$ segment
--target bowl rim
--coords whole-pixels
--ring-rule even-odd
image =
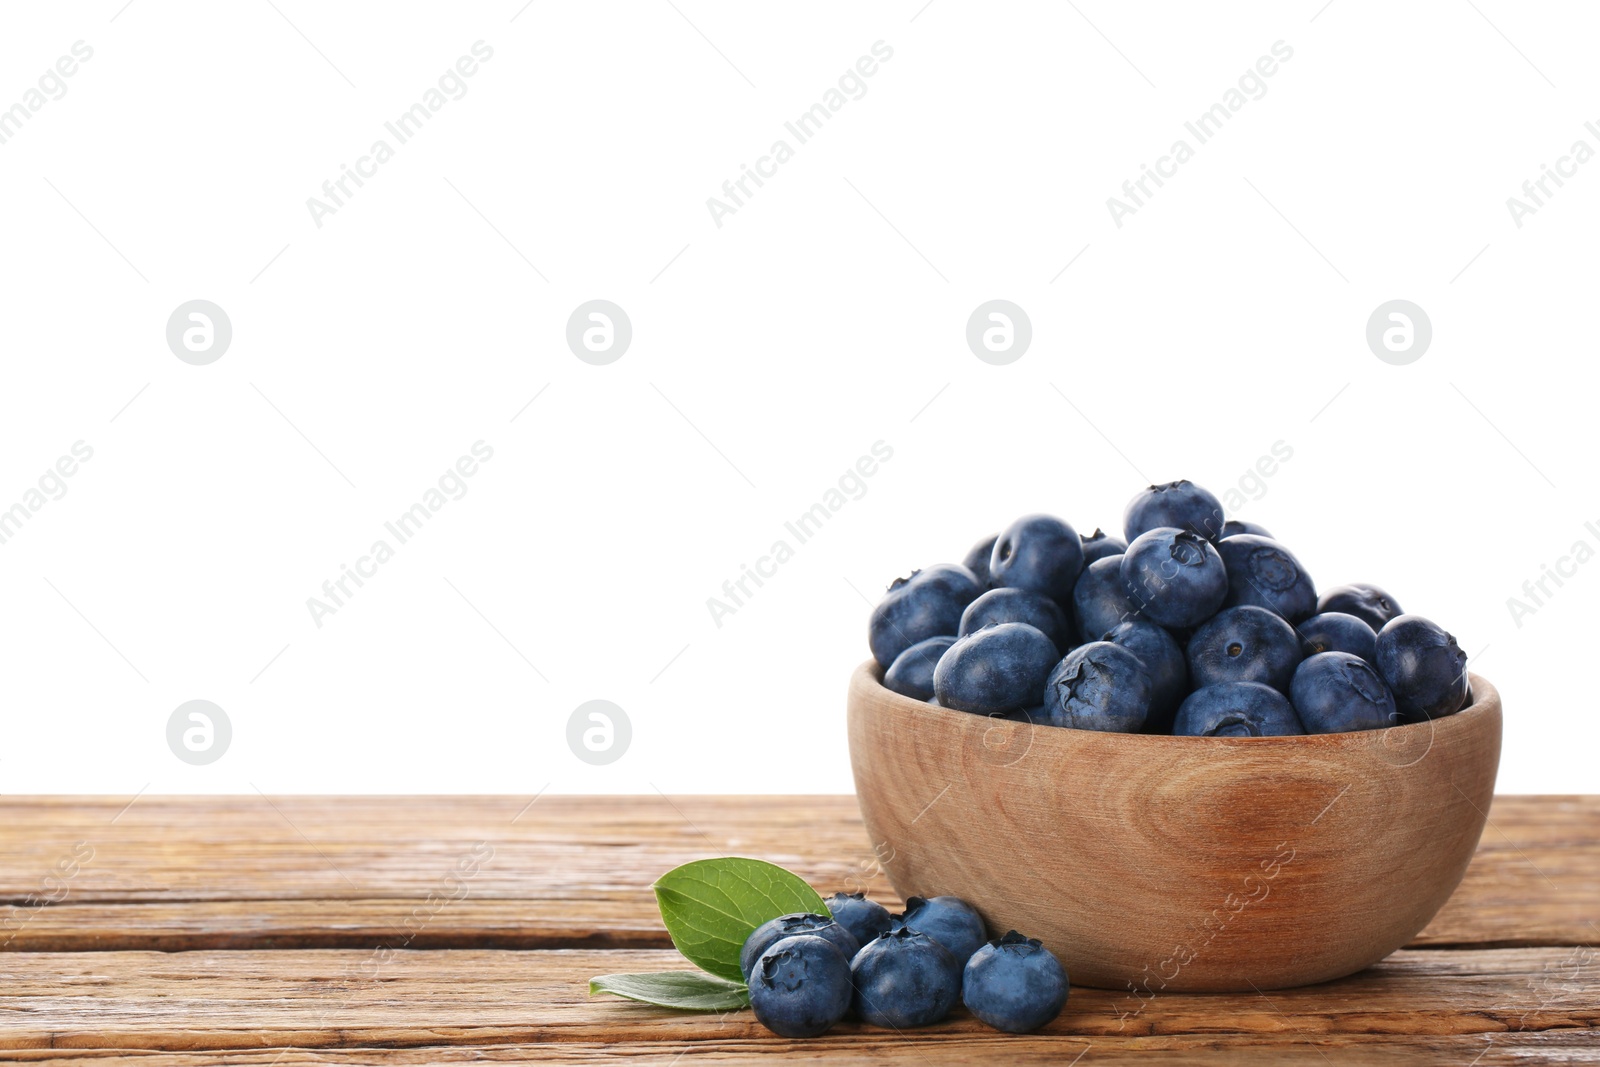
[[[1238,744],[1287,747],[1313,745],[1338,746],[1353,743],[1370,743],[1371,737],[1396,735],[1402,741],[1425,736],[1432,742],[1441,730],[1454,732],[1474,729],[1485,719],[1499,714],[1500,698],[1496,686],[1469,670],[1468,676],[1473,703],[1450,715],[1371,730],[1296,735],[1227,737],[1079,730],[1026,720],[1028,726],[1057,730],[1069,737],[1091,737],[1129,745],[1229,745]],[[851,683],[852,693],[863,685],[870,685],[873,696],[906,713],[929,715],[952,726],[993,718],[989,715],[942,707],[895,692],[883,685],[884,668],[870,657],[855,670]]]

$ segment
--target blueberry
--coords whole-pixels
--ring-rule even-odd
[[[796,1038],[819,1036],[841,1020],[850,1008],[854,993],[850,962],[835,944],[820,936],[803,935],[784,938],[768,948],[758,960],[748,982],[750,1004],[758,1020],[771,1031],[782,1036]]]
[[[1054,643],[1042,631],[1024,623],[1000,623],[961,637],[940,658],[934,672],[935,693],[939,706],[977,713],[1005,712],[1038,704],[1048,675],[1060,656]]]
[[[962,966],[944,946],[926,934],[904,927],[879,937],[861,949],[850,965],[855,990],[853,1006],[856,1015],[870,1025],[900,1029],[930,1025],[944,1019],[960,997]]]
[[[874,938],[891,930],[892,919],[888,910],[881,905],[866,898],[862,892],[850,893],[838,893],[825,899],[825,903],[834,919],[854,936],[860,945],[864,945]]]
[[[1080,537],[1070,525],[1059,519],[1044,515],[1031,515],[1018,519],[1002,532],[995,544],[990,563],[993,584],[997,587],[1032,589],[1064,603],[1070,596],[1074,585],[1083,568],[1084,554]]]
[[[1327,733],[1379,729],[1395,724],[1399,718],[1392,695],[1374,667],[1359,657],[1343,652],[1324,652],[1305,659],[1295,673],[1290,692],[1293,705],[1307,733]]]
[[[1316,612],[1339,612],[1352,615],[1367,623],[1376,632],[1380,631],[1386,623],[1404,612],[1396,600],[1380,587],[1366,583],[1354,583],[1329,589],[1322,594],[1316,605]]]
[[[757,927],[747,936],[740,954],[741,970],[748,980],[757,961],[767,949],[783,939],[801,935],[817,936],[835,944],[848,960],[853,957],[859,947],[857,939],[843,926],[828,916],[805,913],[791,913],[768,921]]]
[[[1143,729],[1146,733],[1170,733],[1175,713],[1189,691],[1189,674],[1184,650],[1167,630],[1154,624],[1138,620],[1132,620],[1118,625],[1103,635],[1103,640],[1127,649],[1140,658],[1151,681],[1152,689],[1150,712]]]
[[[1124,516],[1124,533],[1130,545],[1140,536],[1154,529],[1165,527],[1178,527],[1204,539],[1213,541],[1223,536],[1224,516],[1220,501],[1208,491],[1186,480],[1181,480],[1159,485],[1152,485],[1138,493],[1128,504]]]
[[[999,939],[990,941],[976,952],[966,964],[962,982],[962,1003],[979,1019],[995,1029],[1013,1033],[1026,1033],[1042,1027],[1057,1017],[1067,1001],[1069,990],[1068,976],[1055,956],[1043,947],[1039,940],[1026,938],[1013,930]]]
[[[1082,645],[1068,653],[1048,676],[1045,692],[1046,722],[1057,726],[1111,732],[1136,732],[1145,725],[1151,708],[1153,686],[1144,663],[1130,649],[1105,641]]]
[[[1063,654],[1072,644],[1070,622],[1060,606],[1049,597],[1031,590],[1011,588],[996,588],[982,594],[969,605],[962,615],[959,633],[964,636],[990,625],[1009,622],[1026,623],[1046,634]]]
[[[1231,519],[1224,523],[1222,536],[1225,538],[1241,534],[1251,534],[1269,538],[1273,535],[1264,527],[1259,524],[1243,520]]]
[[[1177,735],[1234,737],[1300,735],[1306,732],[1291,702],[1277,689],[1256,682],[1230,682],[1197,689],[1185,699],[1177,715],[1173,731]]]
[[[904,650],[928,637],[957,634],[962,612],[982,591],[976,575],[961,565],[942,564],[913,572],[909,577],[896,579],[872,613],[869,622],[869,646],[879,665],[887,669]]]
[[[1120,555],[1126,551],[1127,543],[1121,538],[1106,534],[1097,527],[1092,535],[1082,537],[1085,568],[1096,560],[1113,555]]]
[[[1355,655],[1375,665],[1376,633],[1365,621],[1352,615],[1334,611],[1326,611],[1312,616],[1296,626],[1302,640],[1304,654],[1308,656],[1327,651],[1338,651]]]
[[[1216,547],[1197,534],[1171,527],[1158,527],[1137,536],[1121,559],[1119,571],[1125,596],[1137,607],[1139,616],[1166,627],[1196,626],[1220,609],[1228,593],[1228,574]]]
[[[1101,558],[1088,565],[1076,583],[1071,600],[1074,619],[1079,634],[1086,637],[1105,633],[1123,622],[1140,618],[1138,608],[1127,596],[1124,590],[1120,574],[1122,555],[1114,555]]]
[[[1469,690],[1466,669],[1466,655],[1453,636],[1431,621],[1419,615],[1403,614],[1389,621],[1378,634],[1376,644],[1376,666],[1382,678],[1392,691],[1397,709],[1405,721],[1412,722],[1453,714],[1464,706]]]
[[[1240,534],[1226,539],[1217,546],[1228,575],[1229,588],[1225,606],[1254,605],[1268,609],[1294,623],[1315,613],[1317,609],[1317,596],[1311,579],[1296,557],[1284,546],[1266,537],[1250,534]]]
[[[963,964],[986,940],[987,936],[982,918],[971,905],[957,897],[946,895],[929,898],[913,896],[906,900],[906,911],[895,918],[900,925],[927,935],[946,948],[959,964]]]
[[[899,654],[884,675],[884,685],[891,690],[925,702],[934,696],[933,674],[938,661],[946,650],[958,639],[954,636],[936,636],[919,642]]]
[[[996,534],[981,540],[970,549],[962,562],[977,578],[982,587],[987,588],[992,584],[989,566],[994,546],[1000,535]]]
[[[1257,682],[1287,693],[1296,668],[1303,658],[1300,637],[1284,618],[1264,608],[1243,605],[1224,609],[1197,629],[1187,644],[1187,661],[1192,685],[1197,689],[1233,682]]]

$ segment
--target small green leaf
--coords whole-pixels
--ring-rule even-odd
[[[776,865],[748,858],[731,857],[696,861],[678,867],[659,878],[654,887],[664,924],[676,948],[690,961],[714,975],[736,982],[743,981],[738,959],[745,940],[757,926],[781,915],[798,912],[830,915],[822,898],[804,880]]]
[[[669,1008],[698,1011],[725,1011],[746,1008],[750,1003],[747,989],[743,983],[735,983],[700,971],[680,971],[599,976],[590,980],[589,995],[611,994],[633,1000]]]

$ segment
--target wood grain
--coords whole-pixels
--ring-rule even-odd
[[[667,951],[403,951],[385,955],[346,951],[25,953],[0,958],[0,1048],[184,1050],[614,1043],[639,1048],[697,1048],[701,1043],[758,1054],[778,1046],[817,1054],[907,1046],[921,1055],[954,1060],[981,1048],[1051,1046],[1058,1051],[1157,1036],[1193,1049],[1230,1035],[1329,1047],[1376,1038],[1475,1038],[1482,1049],[1485,1035],[1600,1029],[1600,953],[1565,949],[1407,950],[1359,975],[1320,986],[1264,994],[1162,994],[1142,1004],[1112,992],[1074,988],[1065,1012],[1040,1035],[1022,1039],[996,1034],[961,1012],[945,1023],[907,1035],[847,1022],[816,1042],[784,1042],[767,1033],[747,1011],[723,1016],[674,1012],[610,998],[588,998],[585,981],[595,973],[681,968],[681,959]]]
[[[667,948],[649,883],[676,864],[714,854],[749,854],[788,866],[825,891],[857,886],[893,906],[898,900],[874,859],[854,797],[541,797],[513,822],[527,797],[242,797],[173,798],[34,798],[0,797],[0,914],[0,944],[10,951],[67,951],[99,949],[346,948],[402,943],[414,948]],[[1600,796],[1546,797],[1496,797],[1476,856],[1455,896],[1414,942],[1419,945],[1510,946],[1600,944]],[[470,882],[468,895],[416,925],[412,914],[478,840],[496,849]],[[95,855],[69,879],[49,875],[79,840],[91,844]],[[19,907],[25,899],[58,896],[51,906]]]
[[[1400,1065],[1475,1067],[1525,1067],[1529,1064],[1600,1065],[1600,1030],[1571,1030],[1466,1035],[1305,1038],[1292,1035],[1182,1035],[1084,1040],[1066,1037],[1020,1038],[995,1033],[962,1035],[925,1043],[923,1033],[909,1039],[890,1034],[830,1036],[805,1044],[770,1038],[761,1041],[705,1039],[694,1042],[562,1043],[391,1047],[295,1048],[193,1052],[134,1050],[40,1050],[9,1053],[6,1061],[77,1067],[114,1060],[144,1067],[206,1067],[215,1063],[243,1067],[302,1067],[316,1064],[343,1067],[470,1063],[674,1064],[773,1067],[778,1063],[800,1062],[833,1065],[966,1065],[984,1063],[1094,1067],[1103,1063],[1134,1063],[1156,1067],[1221,1067],[1235,1064],[1304,1067],[1396,1067]]]
[[[1419,935],[1461,882],[1485,825],[1500,751],[1501,707],[1495,687],[1473,675],[1474,705],[1446,718],[1376,731],[1276,737],[1207,738],[1106,733],[1004,721],[931,706],[883,688],[877,665],[868,660],[852,678],[849,699],[850,752],[866,826],[901,894],[958,896],[980,909],[992,933],[1014,928],[1040,938],[1064,955],[1076,981],[1100,987],[1228,991],[1286,988],[1350,974],[1387,956]]]
[[[763,1031],[750,1015],[684,1015],[585,993],[592,974],[683,967],[668,950],[648,884],[671,865],[712,854],[751,854],[785,864],[826,890],[859,885],[892,903],[852,797],[654,797],[422,798],[250,797],[212,798],[0,798],[0,895],[14,903],[0,911],[0,1043],[3,1060],[59,1065],[126,1060],[147,1066],[512,1062],[773,1064],[775,1058],[843,1063],[965,1064],[998,1057],[1021,1064],[1126,1061],[1176,1066],[1242,1063],[1491,1064],[1557,1061],[1600,1065],[1600,935],[1593,925],[1600,882],[1600,798],[1497,798],[1478,853],[1459,891],[1417,943],[1440,946],[1399,952],[1372,969],[1328,985],[1265,995],[1160,993],[1151,1001],[1077,987],[1065,1014],[1042,1035],[1002,1036],[963,1016],[909,1036],[847,1024],[815,1042],[785,1041]],[[78,841],[94,848],[87,861],[71,862]]]
[[[80,1067],[113,1059],[146,1067],[205,1067],[216,1063],[244,1067],[299,1067],[324,1064],[345,1067],[469,1063],[678,1064],[774,1067],[777,1063],[963,1065],[990,1063],[1095,1067],[1102,1063],[1134,1063],[1159,1067],[1214,1067],[1236,1064],[1302,1067],[1392,1067],[1415,1064],[1431,1067],[1525,1067],[1529,1064],[1600,1065],[1600,1030],[1572,1030],[1463,1035],[1308,1038],[1291,1035],[1184,1035],[1080,1040],[1065,1036],[1019,1038],[995,1033],[953,1036],[932,1042],[890,1034],[830,1036],[811,1043],[710,1038],[689,1044],[674,1042],[507,1044],[398,1047],[295,1048],[201,1052],[66,1050],[19,1051],[6,1055],[9,1062]]]

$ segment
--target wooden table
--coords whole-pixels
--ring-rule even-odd
[[[678,968],[647,887],[657,875],[686,860],[730,853],[762,857],[801,873],[824,893],[859,883],[888,904],[895,898],[875,870],[853,798],[513,797],[459,798],[276,797],[0,798],[0,852],[7,905],[0,913],[0,1048],[9,1059],[86,1064],[112,1053],[141,1064],[429,1063],[480,1060],[773,1063],[775,1057],[894,1063],[1091,1063],[1132,1058],[1154,1064],[1291,1063],[1600,1063],[1600,797],[1499,797],[1464,885],[1418,941],[1365,973],[1318,987],[1256,995],[1162,995],[1124,1019],[1118,993],[1075,987],[1065,1013],[1043,1033],[1021,1038],[993,1032],[961,1013],[939,1027],[903,1034],[846,1023],[817,1041],[791,1041],[768,1034],[748,1012],[695,1016],[587,994],[586,979],[604,973]]]

